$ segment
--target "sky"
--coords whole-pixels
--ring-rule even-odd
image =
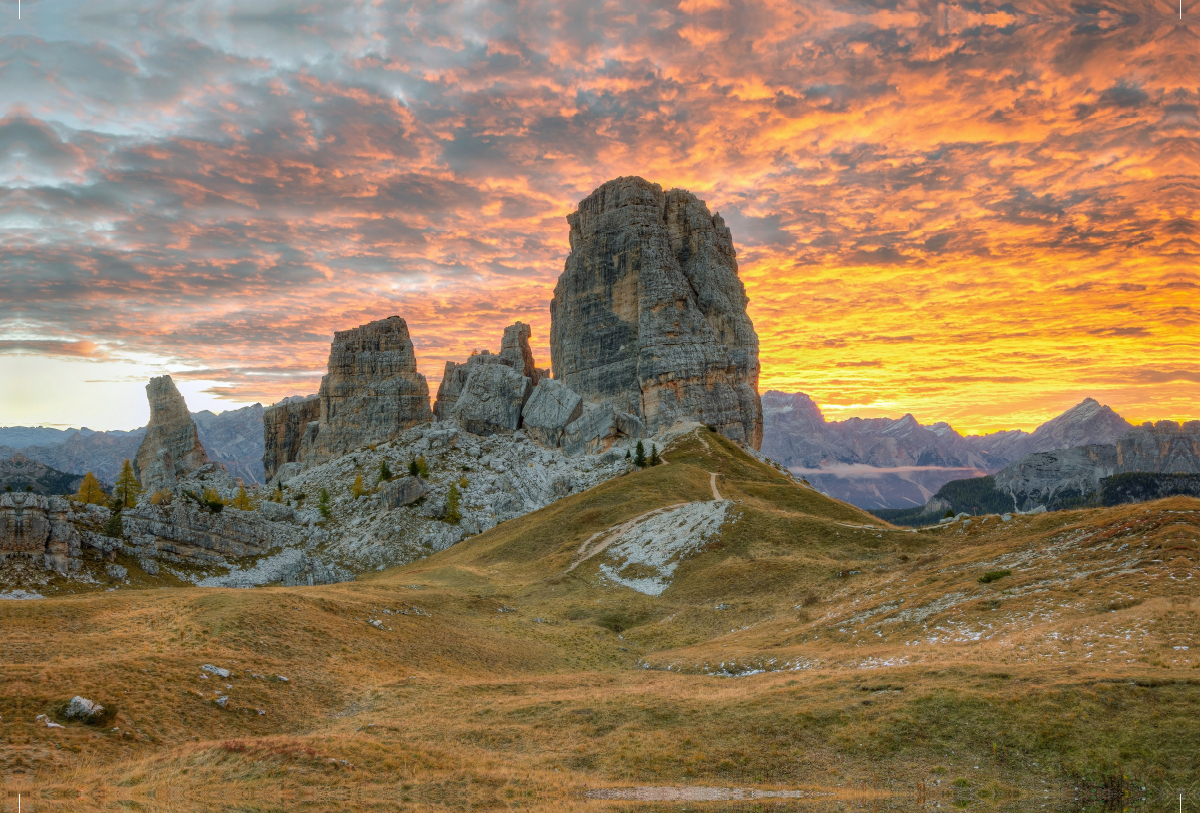
[[[566,214],[607,179],[629,174],[694,192],[729,223],[761,348],[761,390],[806,391],[830,418],[914,415],[925,424],[946,419],[963,433],[1033,427],[1091,395],[1133,421],[1200,418],[1200,271],[1196,224],[1200,209],[1200,46],[1191,7],[1149,2],[775,2],[626,0],[466,2],[45,0],[5,1],[0,16],[0,423],[132,428],[146,421],[145,380],[170,371],[193,409],[220,410],[317,391],[333,331],[396,314],[408,321],[421,369],[434,392],[445,364],[480,348],[497,349],[504,325],[526,321],[539,364],[549,364],[549,302],[568,250]]]

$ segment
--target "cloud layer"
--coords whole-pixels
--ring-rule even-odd
[[[1092,394],[1132,419],[1195,417],[1200,385],[1200,273],[1197,269],[1199,74],[1195,30],[1162,4],[847,2],[439,2],[54,2],[26,3],[24,25],[0,37],[0,352],[63,355],[103,363],[134,359],[207,381],[233,404],[316,390],[333,330],[398,313],[409,322],[423,372],[436,382],[445,361],[497,344],[502,327],[518,318],[533,325],[538,358],[548,361],[549,299],[568,248],[565,215],[600,182],[629,173],[696,192],[731,225],[762,346],[763,389],[804,390],[829,410],[867,415],[913,412],[924,421],[949,420],[964,431],[1029,426]]]

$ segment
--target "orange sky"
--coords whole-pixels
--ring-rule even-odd
[[[731,225],[761,344],[762,388],[808,392],[831,417],[914,414],[925,423],[946,419],[962,432],[1031,427],[1091,395],[1131,420],[1200,418],[1200,274],[1196,263],[1198,80],[1196,30],[1169,5],[723,2],[629,2],[432,4],[401,15],[386,4],[316,2],[294,16],[148,15],[136,25],[101,1],[86,22],[48,13],[3,38],[22,89],[10,92],[0,125],[0,234],[7,260],[0,269],[0,377],[28,377],[30,359],[46,360],[38,386],[0,396],[0,424],[58,422],[129,428],[142,419],[144,376],[166,370],[220,407],[316,391],[333,331],[397,313],[407,319],[433,391],[445,361],[497,344],[503,327],[518,318],[533,325],[537,356],[548,364],[549,299],[567,251],[566,213],[603,180],[629,173],[696,192]]]

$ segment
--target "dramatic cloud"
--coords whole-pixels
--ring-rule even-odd
[[[41,1],[0,43],[0,353],[84,357],[90,366],[137,361],[207,385],[232,405],[315,390],[333,331],[396,313],[409,321],[422,371],[435,383],[446,361],[498,343],[502,327],[518,318],[533,325],[538,358],[548,363],[549,301],[568,248],[565,215],[600,182],[627,173],[696,192],[731,225],[762,346],[763,389],[803,390],[831,409],[949,420],[962,431],[1031,426],[1092,394],[1132,419],[1196,417],[1200,308],[1195,217],[1200,179],[1198,61],[1193,25],[1155,4],[783,2],[776,0],[378,3],[349,0],[126,3]]]

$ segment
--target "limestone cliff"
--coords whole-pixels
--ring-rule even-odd
[[[189,413],[185,401],[168,374],[151,379],[146,388],[151,412],[149,425],[133,461],[134,471],[146,493],[151,495],[155,490],[173,487],[179,477],[211,463],[199,439],[196,425]]]
[[[0,560],[12,556],[29,558],[38,566],[64,574],[77,567],[80,554],[81,536],[70,521],[71,507],[68,501],[59,497],[49,497],[27,493],[0,493]]]
[[[265,481],[272,480],[281,465],[290,462],[298,462],[302,438],[309,423],[320,421],[320,400],[315,396],[303,399],[288,399],[263,410],[264,453],[262,461]]]
[[[328,372],[323,378],[318,394],[320,414],[317,432],[304,456],[305,466],[328,460],[369,444],[390,440],[412,426],[432,420],[428,387],[424,376],[417,372],[414,348],[405,321],[397,315],[349,330],[336,332],[329,357]]]
[[[499,354],[493,354],[486,350],[471,356],[464,363],[447,362],[442,381],[439,386],[433,411],[438,420],[448,420],[473,368],[479,365],[498,364],[510,367],[529,379],[533,386],[548,375],[544,369],[537,368],[529,342],[532,328],[519,321],[504,330]]]
[[[551,303],[551,343],[554,377],[594,404],[605,403],[641,419],[650,433],[682,419],[715,425],[724,435],[759,449],[762,437],[762,410],[758,395],[758,339],[746,311],[748,300],[738,274],[731,234],[719,215],[711,215],[703,202],[684,190],[667,191],[638,177],[624,177],[606,183],[581,202],[577,211],[568,216],[571,249]]]

